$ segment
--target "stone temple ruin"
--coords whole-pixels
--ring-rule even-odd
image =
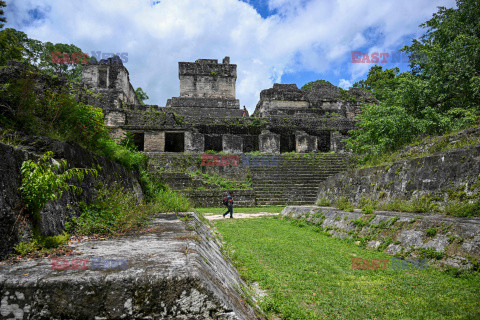
[[[236,65],[230,63],[229,57],[225,57],[220,65],[217,60],[211,59],[200,59],[193,63],[187,62],[179,62],[180,96],[169,99],[166,104],[166,107],[171,107],[173,111],[177,113],[198,116],[212,116],[221,117],[242,116],[240,109],[239,100],[235,98],[236,69]]]
[[[136,99],[133,88],[129,81],[127,69],[119,61],[102,61],[87,65],[83,71],[83,82],[88,88],[102,93],[102,106],[105,116],[105,121],[113,137],[120,141],[128,133],[132,134],[137,148],[150,156],[150,167],[172,186],[180,190],[188,190],[188,195],[199,205],[216,205],[218,201],[210,190],[219,190],[218,185],[200,181],[191,173],[199,170],[205,173],[217,175],[243,186],[237,193],[245,205],[260,204],[294,204],[313,203],[319,181],[345,168],[345,151],[342,141],[355,124],[354,116],[359,113],[362,103],[375,103],[373,96],[359,89],[344,90],[327,83],[314,83],[310,90],[299,90],[295,84],[274,84],[272,88],[261,91],[260,98],[253,115],[243,119],[239,101],[234,94],[238,67],[230,62],[230,57],[225,57],[221,63],[214,59],[200,59],[194,62],[179,62],[179,96],[168,99],[165,107],[154,105],[140,105]],[[221,152],[241,156],[247,154],[278,155],[279,165],[293,170],[281,170],[271,167],[251,167],[244,165],[245,157],[234,167],[230,165],[225,166],[201,167],[200,154]],[[183,161],[191,162],[183,167],[178,164]],[[297,177],[302,177],[302,182],[294,183]]]

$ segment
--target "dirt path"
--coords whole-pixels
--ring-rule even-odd
[[[270,213],[266,212],[252,213],[241,213],[234,212],[233,217],[235,219],[256,218],[264,216],[271,216],[278,215],[281,213]],[[209,213],[205,213],[205,217],[209,220],[216,220],[223,219],[222,215],[220,214]],[[225,219],[229,218],[229,216],[226,216]]]

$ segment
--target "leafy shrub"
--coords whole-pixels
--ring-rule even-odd
[[[434,203],[432,198],[426,195],[422,195],[424,196],[414,198],[409,201],[400,199],[394,199],[388,202],[380,203],[376,204],[376,208],[380,210],[393,211],[405,212],[420,213],[431,212],[435,212],[439,211],[438,205]]]
[[[34,231],[33,236],[30,242],[25,242],[21,241],[14,246],[15,251],[22,256],[27,256],[37,251],[46,252],[50,249],[55,248],[66,243],[69,239],[70,235],[65,232],[59,235],[55,236],[42,236],[36,231]]]
[[[146,167],[147,161],[147,156],[141,152],[133,151],[123,146],[116,143],[113,139],[109,138],[102,138],[97,142],[97,146],[95,150],[98,153],[108,158],[116,161],[122,165],[126,168],[130,170],[138,170]]]
[[[437,229],[433,227],[432,227],[426,230],[426,236],[430,237],[434,237],[437,233]]]
[[[439,260],[442,259],[445,255],[446,254],[442,252],[438,252],[433,248],[429,248],[431,247],[427,248],[418,248],[418,251],[420,255],[420,257],[430,259],[435,259]]]
[[[138,202],[133,191],[126,190],[118,185],[109,187],[102,185],[98,188],[98,195],[92,204],[88,205],[81,203],[81,214],[76,217],[72,217],[72,225],[76,232],[80,234],[113,233],[124,233],[136,227],[144,226],[151,212],[150,206]]]
[[[140,173],[140,182],[142,186],[145,198],[147,202],[151,202],[155,201],[156,196],[159,192],[167,189],[167,186],[162,182],[160,178],[141,168]]]
[[[331,205],[330,201],[326,198],[321,198],[317,201],[317,205],[320,206],[329,206]]]
[[[454,201],[449,202],[445,207],[445,211],[444,209],[445,214],[453,216],[462,217],[475,217],[480,216],[480,200],[477,200],[473,203],[469,203]]]
[[[421,213],[428,212],[434,212],[439,211],[439,209],[437,205],[433,202],[432,198],[426,195],[424,195],[420,197],[413,198],[410,203],[410,208],[411,208],[409,212]]]
[[[360,200],[360,207],[362,208],[362,212],[366,214],[372,214],[374,211],[375,207],[375,203],[372,199],[364,197],[363,196]]]
[[[156,194],[155,200],[152,204],[152,210],[155,212],[182,212],[191,211],[192,207],[188,199],[184,194],[167,189],[160,191]]]
[[[370,224],[372,220],[376,217],[376,214],[374,214],[371,216],[366,220],[365,220],[361,218],[354,219],[350,221],[350,222],[358,227],[363,228],[365,226]]]
[[[343,210],[349,212],[353,212],[354,210],[353,204],[351,204],[345,196],[341,196],[343,197],[339,197],[336,202],[335,205],[339,210]]]
[[[97,196],[92,204],[88,205],[83,203],[81,206],[81,214],[77,217],[72,218],[72,228],[79,234],[92,234],[107,233],[111,234],[127,232],[131,230],[145,225],[152,213],[165,212],[183,212],[192,210],[189,200],[183,194],[172,191],[162,185],[155,189],[150,189],[150,200],[146,203],[139,203],[133,191],[129,191],[119,186],[107,187],[100,184]]]
[[[20,188],[21,194],[27,208],[33,216],[35,221],[39,221],[39,213],[49,201],[57,199],[61,197],[64,191],[70,190],[76,192],[82,192],[81,188],[69,183],[74,177],[79,181],[83,180],[85,174],[91,173],[97,175],[96,169],[86,169],[74,168],[66,170],[67,162],[61,161],[58,168],[52,163],[53,152],[47,152],[41,157],[37,161],[29,160],[23,162],[21,168],[22,180],[22,184]],[[65,170],[62,174],[61,170]]]
[[[16,106],[15,115],[12,119],[0,115],[0,125],[5,129],[17,130],[31,134],[46,136],[65,141],[73,141],[88,149],[120,163],[130,170],[137,170],[146,166],[147,157],[142,153],[132,149],[132,145],[123,146],[116,143],[108,134],[108,130],[103,120],[104,116],[101,108],[91,106],[77,101],[76,94],[85,94],[70,89],[68,85],[58,86],[53,89],[43,88],[39,92],[38,88],[45,84],[36,78],[44,79],[34,70],[30,70],[19,80],[14,79],[0,87],[0,94],[12,105]]]
[[[399,199],[393,199],[387,202],[382,202],[377,204],[376,208],[380,210],[392,211],[407,212],[408,212],[409,208],[407,204],[407,201]]]

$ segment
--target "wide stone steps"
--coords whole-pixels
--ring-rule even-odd
[[[254,188],[257,205],[306,205],[315,203],[319,184],[330,176],[346,169],[346,165],[343,157],[336,155],[279,155],[279,165],[276,167],[251,167],[253,190]]]
[[[237,206],[250,205],[254,202],[258,205],[305,205],[314,204],[320,183],[330,176],[346,169],[345,157],[334,154],[277,154],[278,166],[259,166],[251,165],[246,167],[251,177],[253,190],[249,200],[243,201],[239,198],[235,201]],[[182,172],[171,172],[178,170],[176,163],[187,158],[191,160],[190,162],[195,163],[194,158],[199,155],[153,155],[149,164],[164,180],[168,184],[174,189],[183,190],[188,194],[189,190],[194,190],[199,187],[205,187],[209,189],[217,189],[216,185],[208,185]],[[218,205],[222,206],[220,201]]]

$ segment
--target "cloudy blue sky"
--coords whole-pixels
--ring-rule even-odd
[[[163,106],[168,98],[179,95],[178,61],[194,61],[200,58],[221,59],[225,56],[231,56],[231,63],[237,64],[237,97],[250,111],[254,110],[261,90],[271,87],[273,83],[295,83],[300,87],[311,80],[324,79],[346,88],[364,77],[373,63],[352,63],[352,51],[390,53],[410,44],[411,40],[424,32],[419,25],[431,17],[439,6],[454,7],[455,0],[243,0],[61,0],[7,0],[6,16],[8,20],[6,27],[12,27],[23,31],[31,38],[45,41],[76,44],[85,52],[100,51],[106,53],[128,53],[128,61],[125,65],[130,73],[130,79],[134,87],[142,87],[151,98],[146,102]],[[408,63],[379,63],[388,68],[397,66],[404,70],[408,70]]]

